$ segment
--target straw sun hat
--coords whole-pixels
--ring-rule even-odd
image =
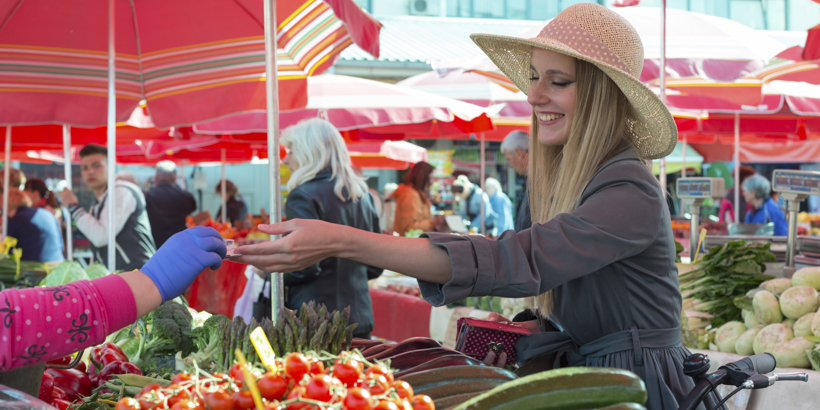
[[[628,121],[627,135],[645,159],[655,159],[665,157],[673,151],[677,141],[677,129],[671,114],[655,93],[638,80],[643,64],[643,47],[638,33],[626,19],[608,8],[592,3],[579,3],[565,9],[546,25],[536,38],[525,39],[514,37],[484,34],[472,34],[471,38],[525,95],[530,85],[530,67],[533,47],[554,51],[594,64],[614,81],[633,106],[636,116]]]

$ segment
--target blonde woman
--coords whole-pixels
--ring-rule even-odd
[[[289,151],[284,161],[291,171],[291,176],[288,182],[289,193],[286,204],[286,215],[288,220],[301,219],[312,219],[345,226],[366,232],[379,233],[380,229],[378,216],[363,178],[356,175],[350,163],[350,158],[342,136],[329,122],[321,119],[313,119],[301,122],[285,131],[282,141]],[[296,310],[311,300],[324,304],[331,310],[341,310],[349,306],[351,310],[350,322],[359,324],[353,333],[358,337],[369,337],[374,325],[373,316],[367,281],[379,276],[383,271],[349,259],[328,257],[284,274],[284,284],[288,289],[286,307]]]
[[[269,271],[291,271],[331,256],[348,258],[417,277],[425,300],[438,306],[471,296],[491,295],[514,298],[533,297],[541,315],[559,330],[553,330],[540,321],[521,323],[536,333],[519,341],[515,347],[520,363],[558,353],[557,366],[618,367],[635,372],[646,382],[649,409],[674,409],[695,383],[683,373],[683,362],[688,353],[680,338],[681,295],[679,291],[670,216],[659,184],[646,168],[645,159],[666,157],[676,145],[677,134],[673,118],[655,94],[638,80],[643,65],[643,48],[636,30],[617,13],[593,3],[581,3],[569,7],[548,23],[537,37],[529,39],[491,35],[472,35],[473,39],[528,98],[533,110],[529,173],[529,189],[533,226],[518,233],[508,231],[493,241],[480,236],[459,236],[431,233],[420,239],[384,237],[313,221],[292,221],[261,228],[268,233],[291,233],[286,239],[237,249],[242,256],[237,259]],[[487,362],[496,359],[490,352]]]

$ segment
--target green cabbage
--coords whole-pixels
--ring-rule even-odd
[[[781,295],[779,300],[781,311],[786,318],[793,319],[798,319],[807,313],[813,312],[818,309],[818,293],[813,287],[807,286],[794,286],[784,291]]]
[[[109,275],[108,269],[103,265],[99,263],[94,263],[87,267],[85,271],[90,279],[94,279]]]
[[[756,293],[753,298],[753,306],[756,320],[761,324],[765,325],[782,322],[783,318],[779,304],[776,296],[771,292],[763,290]]]
[[[812,312],[804,315],[795,322],[793,329],[795,337],[814,336],[811,327],[812,321],[816,313]]]
[[[797,337],[776,346],[771,353],[774,355],[778,367],[785,368],[810,368],[810,363],[807,352],[815,346],[815,343],[803,337]]]
[[[62,263],[52,270],[49,273],[40,283],[41,286],[48,287],[58,286],[77,281],[90,279],[79,263],[71,261],[67,261]]]
[[[799,270],[794,273],[792,278],[792,282],[793,286],[810,286],[816,290],[820,290],[820,267],[807,267]]]
[[[735,344],[735,350],[737,354],[745,356],[753,355],[754,353],[753,345],[755,337],[760,330],[765,326],[759,325],[749,329],[740,336],[737,340]]]
[[[766,352],[772,352],[774,348],[778,345],[794,338],[792,329],[785,325],[780,323],[767,325],[756,334],[753,344],[753,350],[755,354],[760,354]]]
[[[812,369],[816,371],[820,371],[820,344],[811,349],[806,352],[808,358],[811,364]]]
[[[763,282],[761,285],[764,289],[774,294],[778,295],[784,291],[792,286],[792,279],[784,278],[775,278]]]
[[[715,342],[720,352],[731,353],[736,353],[735,347],[735,343],[740,336],[747,330],[746,326],[742,323],[738,321],[731,321],[720,327],[717,332],[715,338]]]
[[[820,314],[815,314],[814,318],[812,320],[811,327],[812,333],[816,336],[820,336]]]

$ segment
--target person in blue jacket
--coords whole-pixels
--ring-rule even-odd
[[[770,182],[763,176],[756,174],[746,179],[742,185],[743,196],[746,201],[753,206],[752,210],[746,214],[745,223],[764,224],[774,222],[774,236],[787,236],[788,226],[783,210],[774,202],[770,195]]]
[[[32,208],[30,199],[17,188],[9,188],[9,214],[7,235],[18,240],[16,247],[22,249],[21,259],[26,261],[47,262],[61,262],[65,260],[63,253],[64,245],[59,222],[50,212],[43,208]]]
[[[496,214],[496,225],[493,234],[495,236],[501,235],[505,231],[514,229],[512,213],[512,204],[510,199],[503,191],[500,182],[494,178],[487,178],[485,181],[485,193],[489,196],[489,200],[493,210]]]

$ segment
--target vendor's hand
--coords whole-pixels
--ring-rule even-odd
[[[78,199],[76,195],[70,190],[68,188],[64,188],[64,190],[60,193],[61,197],[61,201],[62,205],[67,207],[70,205],[74,204],[78,204]]]
[[[501,351],[500,355],[496,355],[496,353],[490,350],[488,354],[483,361],[484,364],[488,366],[494,366],[500,368],[504,368],[507,360],[507,356],[506,352]]]
[[[160,291],[163,301],[172,299],[182,294],[205,268],[217,269],[220,265],[227,252],[226,246],[221,236],[215,229],[206,227],[194,227],[177,233],[168,239],[163,245],[148,261],[140,271],[148,275]]]
[[[282,223],[258,226],[259,231],[272,235],[288,235],[279,239],[256,244],[237,247],[234,251],[235,256],[230,257],[232,261],[251,265],[265,272],[292,272],[315,264],[334,255],[334,248],[344,240],[344,226],[316,220],[294,219]]]

